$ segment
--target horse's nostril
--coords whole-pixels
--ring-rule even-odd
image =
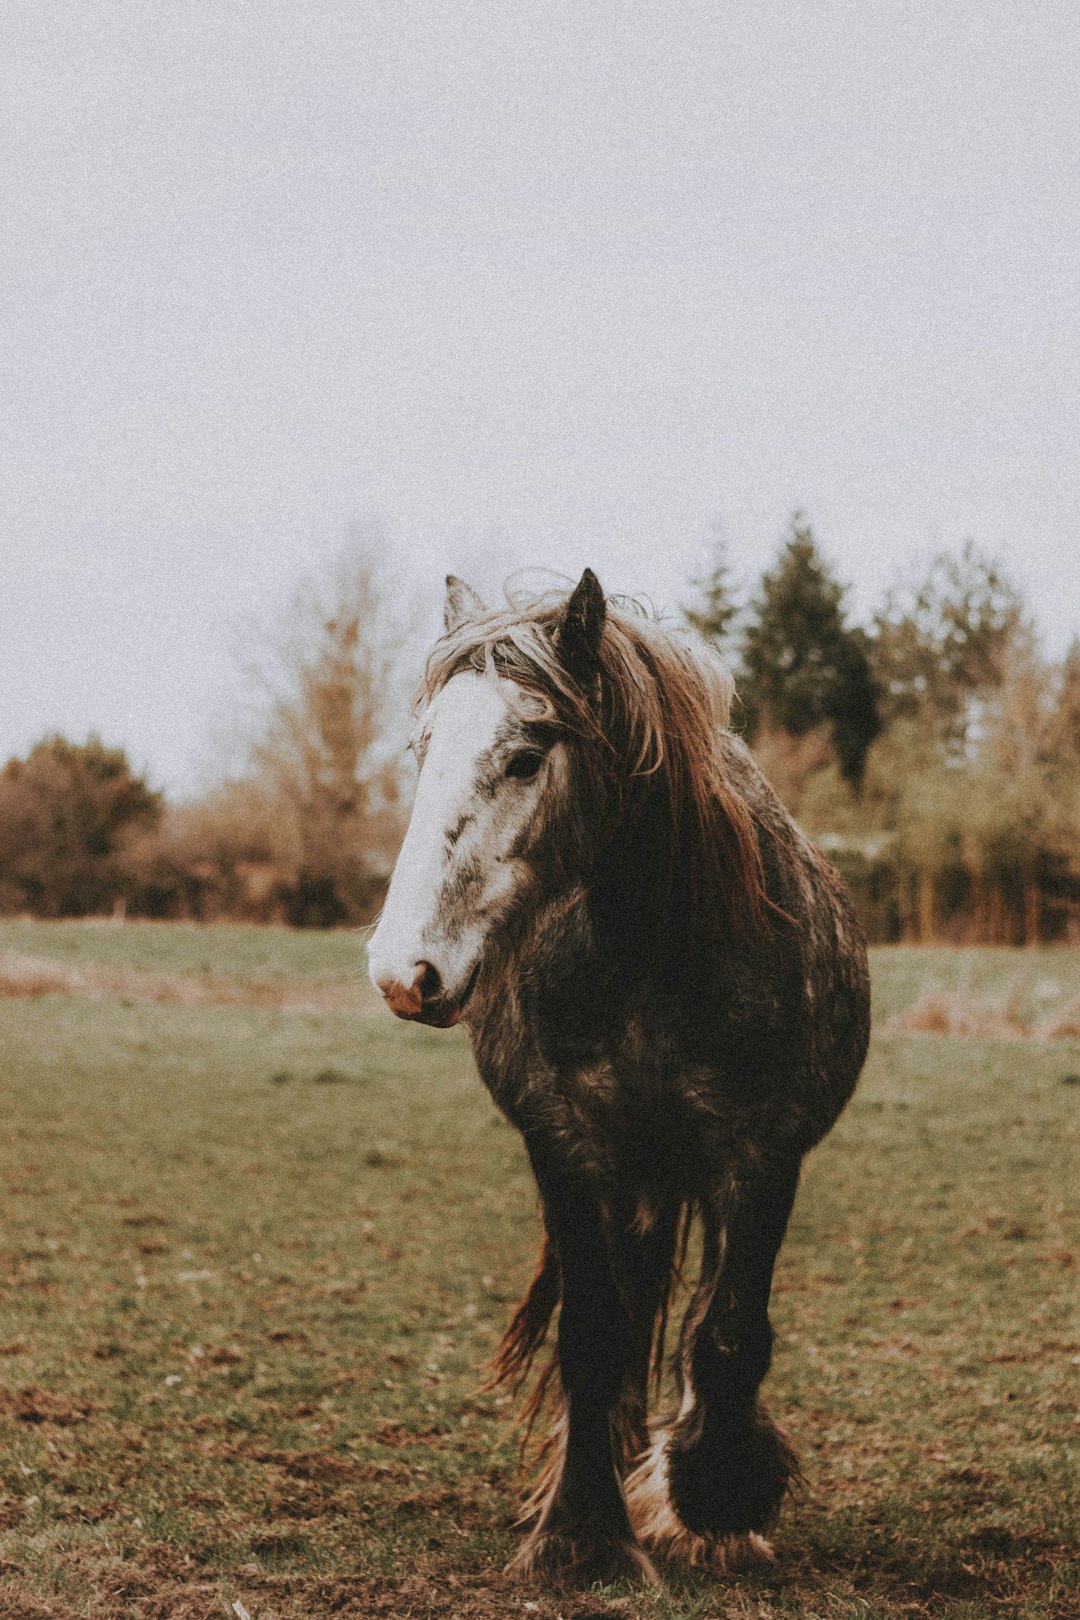
[[[442,993],[442,981],[439,972],[430,962],[422,961],[415,964],[416,972],[414,979],[414,985],[419,991],[423,1002],[432,1001]]]

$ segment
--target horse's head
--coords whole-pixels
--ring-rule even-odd
[[[503,615],[491,614],[471,589],[452,577],[447,581],[445,656],[412,742],[421,768],[411,819],[394,871],[382,915],[369,946],[369,973],[391,1009],[399,1016],[446,1028],[462,1018],[491,950],[529,909],[573,886],[575,848],[588,836],[580,811],[569,816],[573,750],[587,711],[606,614],[603,592],[588,569],[576,589],[541,621],[530,622],[530,670],[544,664],[549,678],[541,683],[515,681],[513,660],[493,656]],[[485,640],[484,625],[495,626]]]

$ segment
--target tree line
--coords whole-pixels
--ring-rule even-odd
[[[848,622],[843,589],[822,558],[806,520],[798,513],[777,557],[751,594],[739,596],[723,547],[686,615],[733,669],[740,701],[735,720],[789,807],[830,854],[853,891],[871,939],[1015,944],[1057,939],[1080,940],[1080,639],[1059,663],[1041,657],[1031,617],[1015,584],[973,542],[935,557],[923,577],[891,588],[867,627]]]
[[[923,577],[892,587],[866,627],[850,621],[845,593],[799,513],[771,565],[752,589],[740,590],[725,548],[718,543],[710,572],[694,584],[683,616],[735,673],[738,696],[733,720],[794,812],[840,867],[874,940],[950,939],[1008,944],[1080,937],[1080,640],[1059,663],[1043,659],[1023,597],[997,564],[971,543],[935,558]],[[392,627],[373,548],[354,540],[327,577],[304,582],[275,631],[263,637],[242,671],[249,712],[237,774],[194,801],[173,805],[133,771],[122,749],[50,736],[0,770],[0,912],[56,917],[111,913],[168,918],[232,918],[310,926],[363,923],[377,911],[408,810],[398,746],[405,722],[400,626]]]

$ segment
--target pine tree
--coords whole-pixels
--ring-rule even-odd
[[[741,694],[749,715],[749,734],[776,728],[798,738],[821,726],[828,727],[842,776],[856,788],[861,782],[867,750],[881,728],[875,687],[868,661],[865,632],[846,624],[843,609],[844,588],[834,579],[817,549],[809,526],[799,512],[793,517],[791,538],[784,545],[775,568],[764,574],[741,640]]]
[[[728,556],[728,547],[718,523],[713,529],[715,562],[711,571],[703,577],[690,581],[699,598],[698,603],[683,610],[687,620],[703,639],[720,652],[724,652],[740,609],[733,583],[733,573]]]

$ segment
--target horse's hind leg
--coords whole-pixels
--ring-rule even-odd
[[[773,1335],[767,1312],[773,1268],[794,1199],[798,1177],[798,1163],[730,1184],[714,1208],[706,1210],[702,1276],[684,1321],[680,1346],[681,1408],[672,1425],[656,1434],[651,1448],[627,1483],[627,1497],[641,1542],[667,1556],[723,1566],[772,1557],[764,1534],[774,1519],[789,1482],[798,1471],[794,1455],[760,1403],[757,1390],[770,1365]]]

